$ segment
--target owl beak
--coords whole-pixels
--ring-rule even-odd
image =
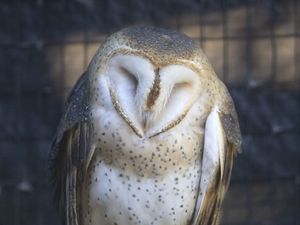
[[[148,95],[145,100],[143,109],[141,113],[142,115],[142,124],[144,131],[147,131],[148,130],[150,126],[152,121],[151,116],[153,112],[153,109],[155,105],[156,100],[157,100],[160,93],[160,81],[161,83],[159,72],[159,68],[158,68],[154,70],[155,76],[153,84]]]
[[[158,68],[154,70],[155,76],[154,80],[153,85],[147,97],[146,103],[146,107],[149,111],[154,106],[157,99],[160,93],[160,81],[161,83],[159,72],[159,68]]]

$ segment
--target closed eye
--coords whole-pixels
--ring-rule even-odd
[[[123,76],[126,80],[127,82],[128,80],[128,87],[131,91],[132,95],[135,96],[137,91],[138,81],[135,75],[130,72],[127,68],[123,67],[120,68],[121,76]]]
[[[192,87],[193,84],[189,82],[183,82],[181,83],[176,83],[173,88],[172,91],[173,92],[174,92],[180,89],[183,89]]]
[[[159,134],[175,126],[181,122],[193,105],[199,95],[200,80],[198,74],[192,70],[186,67],[179,65],[172,65],[164,67],[160,70],[161,84],[160,82],[161,91],[157,101],[153,108],[153,112],[154,112],[149,125],[151,128],[149,131],[149,136],[154,136]]]
[[[191,94],[193,85],[191,82],[181,82],[179,83],[175,83],[173,87],[169,90],[168,97],[165,99],[167,100],[166,104],[168,104],[172,98],[173,101],[174,99],[174,98],[178,100],[182,99],[185,96]]]

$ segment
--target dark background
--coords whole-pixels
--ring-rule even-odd
[[[239,155],[235,162],[231,185],[225,203],[222,225],[299,225],[299,186],[300,182],[299,165],[299,103],[299,76],[300,45],[299,30],[300,23],[299,12],[299,0],[266,0],[254,1],[230,0],[226,1],[214,0],[128,0],[124,1],[110,0],[45,1],[47,0],[25,1],[0,1],[0,225],[47,225],[60,224],[58,215],[53,205],[48,180],[47,156],[50,144],[60,117],[65,98],[76,80],[85,69],[97,48],[108,34],[126,26],[134,24],[148,24],[178,30],[198,40],[220,77],[228,86],[235,101],[240,120],[243,137],[243,154]]]

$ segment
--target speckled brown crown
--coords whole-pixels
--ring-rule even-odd
[[[101,66],[106,65],[105,61],[115,54],[131,54],[143,56],[147,58],[157,67],[162,67],[171,64],[188,64],[193,68],[199,72],[199,70],[207,70],[213,74],[214,74],[213,70],[205,55],[202,51],[198,43],[184,34],[174,31],[166,29],[148,26],[130,26],[132,27],[125,28],[111,35],[107,39],[98,50],[93,59],[91,65],[94,69],[98,70]]]
[[[153,27],[137,26],[126,28],[117,33],[123,38],[121,38],[128,47],[138,50],[143,49],[144,54],[145,54],[155,62],[159,64],[167,64],[170,62],[174,61],[174,58],[179,59],[190,59],[195,53],[195,51],[198,47],[192,39],[185,35],[178,32],[160,28]]]

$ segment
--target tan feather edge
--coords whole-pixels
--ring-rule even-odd
[[[133,123],[123,110],[114,91],[110,88],[109,90],[112,100],[113,105],[116,110],[119,114],[127,123],[131,128],[137,136],[142,137],[143,137],[143,134],[140,133],[133,124]]]
[[[222,113],[219,113],[221,121],[223,127],[223,131],[226,138],[226,145],[224,148],[225,151],[224,154],[220,154],[220,157],[223,157],[224,164],[220,164],[219,170],[217,170],[212,183],[203,202],[202,212],[199,212],[194,215],[196,221],[191,224],[195,225],[219,225],[220,223],[222,211],[221,207],[227,190],[229,186],[234,157],[239,150],[241,142],[240,137],[240,133],[238,124],[224,124],[226,119],[228,123],[238,123],[235,111],[234,113],[235,119],[229,115]],[[238,139],[232,143],[228,139],[228,132],[230,132],[225,130],[234,128],[233,132],[239,132],[234,136]],[[223,118],[225,117],[230,117],[230,120]],[[220,159],[222,163],[222,158],[220,158]]]
[[[72,159],[72,151],[79,146],[79,142],[84,140],[79,140],[80,135],[77,134],[81,128],[86,136],[85,143],[88,139],[89,133],[88,129],[90,129],[89,124],[85,123],[78,127],[75,126],[73,129],[69,130],[64,138],[67,140],[67,144],[66,148],[67,152],[66,164],[67,170],[65,187],[66,197],[66,201],[65,199],[66,205],[65,209],[66,217],[66,225],[80,225],[81,223],[82,217],[80,213],[80,200],[83,181],[87,170],[82,170],[85,172],[82,174],[78,172],[81,170],[87,168],[94,151],[92,147],[90,151],[86,161],[82,165],[78,166],[73,165],[75,164]],[[90,146],[90,143],[87,143],[87,146]]]
[[[207,192],[201,208],[204,209],[200,214],[199,219],[199,225],[218,225],[220,221],[220,215],[222,211],[221,207],[224,199],[225,194],[228,188],[232,166],[233,158],[233,152],[231,148],[225,147],[225,152],[224,167],[220,163],[219,168],[216,172],[215,177],[214,175],[214,180],[211,185],[208,192]]]

